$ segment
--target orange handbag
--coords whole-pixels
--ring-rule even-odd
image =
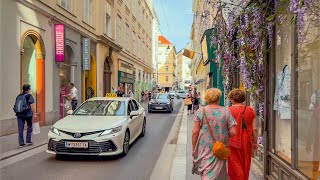
[[[185,106],[193,104],[192,103],[192,102],[190,98],[186,98],[184,101],[184,104]]]
[[[205,109],[203,109],[204,119],[208,127],[209,132],[214,141],[212,149],[214,156],[221,160],[227,160],[230,155],[230,151],[228,147],[226,145],[219,141],[217,141],[214,139],[214,135],[211,127],[208,121],[206,114]]]

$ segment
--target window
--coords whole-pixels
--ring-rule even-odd
[[[168,76],[164,77],[166,78],[166,82],[170,81],[169,80],[169,77]]]
[[[132,37],[132,47],[131,45],[132,49],[132,53],[135,54],[136,54],[135,50],[136,44],[135,45],[136,41],[136,38],[135,40],[136,36],[136,35],[134,31],[133,30]]]
[[[125,112],[125,105],[124,101],[106,100],[97,100],[93,101],[88,101],[86,102],[77,109],[74,113],[74,115],[85,116],[124,116]]]
[[[167,65],[166,67],[166,72],[170,71],[169,70],[169,67]]]
[[[141,44],[141,40],[139,35],[138,37],[138,43],[137,47],[139,52],[136,52],[139,54],[137,54],[140,59],[141,57],[141,52],[140,54],[141,48],[140,49]]]
[[[132,112],[134,108],[132,103],[131,102],[130,100],[128,103],[127,111],[127,115],[130,116],[131,112],[131,110]]]
[[[291,36],[292,29],[291,18],[287,17],[284,22],[284,26],[276,26],[276,66],[275,73],[276,86],[274,98],[274,107],[273,107],[275,115],[275,137],[277,137],[275,140],[275,153],[281,158],[291,164],[291,118],[291,105],[292,97],[290,96],[291,92],[291,77],[290,73],[292,68],[291,63],[292,46],[291,45],[292,41]]]
[[[122,22],[122,20],[120,16],[118,14],[117,18],[116,27],[117,28],[116,35],[116,39],[118,44],[121,45],[122,44],[121,40],[121,36],[122,32],[121,33],[122,28],[121,30]]]
[[[137,100],[132,100],[132,101],[135,106],[137,112],[140,108],[139,104],[135,101]]]
[[[58,0],[58,5],[59,5],[65,9],[66,10],[71,12],[72,10],[72,3],[71,5],[72,1],[70,0]]]
[[[131,1],[132,3],[132,10],[131,10],[133,15],[135,16],[136,10],[136,3],[135,2],[137,1],[133,0]]]
[[[89,24],[89,25],[93,26],[93,21],[94,17],[93,19],[94,14],[93,14],[94,12],[93,11],[94,7],[93,0],[85,0],[84,3],[84,19],[83,19],[85,23]]]
[[[105,34],[106,32],[107,36],[111,37],[112,36],[112,32],[111,19],[111,13],[112,15],[111,10],[111,6],[109,2],[107,0],[106,3],[106,25]]]
[[[311,179],[319,179],[320,175],[320,129],[320,80],[319,76],[320,72],[320,45],[319,47],[320,39],[319,33],[320,31],[320,27],[311,21],[312,18],[309,13],[306,13],[305,18],[306,20],[303,32],[306,35],[304,40],[301,42],[301,46],[298,50],[297,71],[297,77],[298,85],[296,86],[297,90],[297,103],[298,101],[297,109],[293,110],[298,112],[297,119],[298,119],[298,123],[297,127],[298,129],[296,142],[298,143],[298,170]],[[319,7],[320,4],[316,5]]]
[[[129,35],[130,31],[129,26],[130,25],[126,24],[126,49],[129,50]]]

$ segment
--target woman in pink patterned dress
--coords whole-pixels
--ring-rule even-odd
[[[208,129],[211,128],[214,134],[214,139],[223,143],[228,146],[229,142],[229,137],[236,136],[236,123],[230,112],[227,108],[219,106],[220,97],[222,93],[219,89],[213,88],[207,90],[205,94],[205,99],[209,104],[209,105],[199,109],[196,113],[194,119],[194,127],[192,133],[192,146],[193,152],[194,172],[200,175],[203,180],[226,180],[230,177],[228,177],[226,160],[221,160],[214,156],[212,150],[213,145],[214,141],[213,140]],[[208,127],[204,119],[204,112],[206,113],[207,119],[211,127]]]

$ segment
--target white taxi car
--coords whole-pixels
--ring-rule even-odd
[[[144,108],[135,100],[131,98],[113,97],[103,97],[101,98],[93,98],[86,101],[73,112],[68,112],[70,115],[60,120],[54,124],[48,134],[48,146],[47,153],[58,155],[87,155],[108,156],[122,154],[124,157],[128,153],[130,144],[140,136],[141,137],[145,136],[146,130],[146,120]]]

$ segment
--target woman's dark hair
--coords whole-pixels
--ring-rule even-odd
[[[31,88],[32,87],[28,84],[24,84],[22,87],[22,89],[24,93],[29,91]]]

